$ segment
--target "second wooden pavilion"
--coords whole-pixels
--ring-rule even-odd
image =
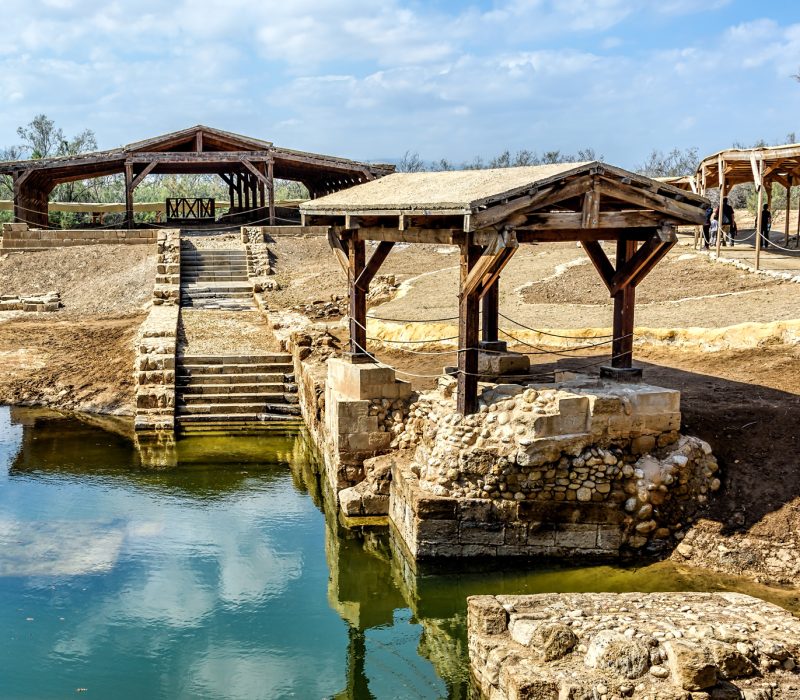
[[[353,361],[368,361],[366,298],[370,282],[397,242],[459,245],[461,270],[459,299],[458,410],[467,414],[477,411],[478,351],[498,341],[499,276],[520,245],[579,240],[614,300],[612,359],[605,373],[620,377],[636,372],[632,366],[635,288],[676,243],[675,226],[702,224],[708,202],[698,195],[597,161],[490,170],[395,174],[301,204],[303,224],[329,226],[329,243],[347,273],[350,297],[350,356]],[[611,242],[616,250],[613,263],[600,243]],[[378,243],[367,261],[366,242]]]

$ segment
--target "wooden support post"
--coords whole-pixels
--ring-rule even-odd
[[[787,176],[786,195],[786,206],[785,229],[785,237],[784,246],[788,248],[789,240],[789,228],[791,209],[791,192],[793,177],[791,174]]]
[[[725,196],[725,182],[724,161],[720,157],[718,160],[719,182],[719,200],[717,220],[717,229],[716,252],[717,258],[720,257],[723,232],[722,230],[723,220],[723,203]]]
[[[269,225],[274,226],[276,222],[275,215],[275,203],[274,180],[274,164],[272,159],[269,159],[267,166],[267,178],[268,182],[267,186],[269,213]]]
[[[757,201],[756,231],[755,238],[755,269],[760,270],[760,259],[762,244],[761,236],[763,215],[763,202],[764,192],[763,179],[764,161],[760,160],[758,167],[756,185],[758,194]]]
[[[259,208],[264,208],[266,204],[266,188],[265,184],[266,174],[266,164],[263,162],[258,162],[258,169],[260,176],[258,179],[258,190]]]
[[[355,361],[362,361],[368,357],[367,353],[366,314],[367,307],[366,300],[366,290],[356,283],[365,268],[365,243],[354,238],[350,240],[348,260],[349,272],[348,276],[350,297],[349,301],[350,331],[350,360]]]
[[[241,173],[234,173],[235,180],[235,184],[237,197],[238,202],[237,207],[240,212],[243,208],[243,200],[242,181],[242,177]]]
[[[195,151],[199,153],[199,152],[203,152],[203,135],[202,131],[197,131],[195,138]]]
[[[249,174],[245,173],[239,177],[244,180],[243,181],[244,205],[243,206],[245,210],[250,210],[250,191],[251,191]]]
[[[798,206],[797,224],[795,240],[795,247],[800,248],[800,206]]]
[[[629,283],[620,288],[613,296],[614,302],[612,354],[611,367],[617,369],[632,369],[632,358],[635,300],[635,284]],[[616,269],[618,273],[636,253],[637,242],[621,239],[617,241]]]
[[[134,222],[133,199],[133,167],[131,161],[125,161],[125,185],[126,207],[126,225],[128,229],[132,229]]]
[[[223,175],[223,180],[225,180],[228,185],[229,195],[229,214],[232,212],[235,206],[235,196],[234,179],[234,175],[230,174],[227,178]]]
[[[459,329],[459,344],[457,390],[457,410],[463,415],[473,414],[477,412],[479,320],[479,296],[475,291],[471,294],[466,291],[466,283],[470,272],[477,262],[481,253],[480,247],[471,244],[472,235],[468,235],[466,242],[461,245],[460,268]]]
[[[505,351],[507,348],[507,344],[499,340],[499,276],[481,299],[481,340],[480,345],[483,349],[499,351]]]

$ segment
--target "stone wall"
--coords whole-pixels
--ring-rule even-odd
[[[267,278],[275,274],[272,265],[271,256],[262,227],[250,227],[246,226],[241,228],[241,238],[246,250],[247,257],[248,275],[253,284],[253,288],[257,298],[260,293],[278,288],[276,282]]]
[[[468,599],[468,641],[471,673],[483,696],[492,700],[563,700],[608,700],[624,698],[659,700],[795,700],[800,697],[800,621],[780,607],[740,593],[649,593],[547,594],[524,596],[475,596]]]
[[[456,412],[451,380],[443,380],[439,390],[422,395],[411,407],[403,429],[393,442],[409,456],[394,463],[390,503],[390,520],[413,559],[453,556],[615,556],[632,550],[661,551],[679,542],[696,511],[720,485],[717,464],[707,443],[680,434],[679,392],[646,385],[620,384],[580,377],[555,385],[492,385],[481,393],[479,414],[465,417]]]
[[[175,373],[180,291],[180,231],[175,229],[157,231],[157,273],[153,296],[153,306],[139,330],[136,341],[136,352],[135,367],[137,408],[134,425],[136,431],[174,431],[175,397]]]
[[[157,232],[156,242],[157,246],[157,271],[153,299],[153,305],[178,305],[180,301],[180,264],[181,250],[179,229],[165,229]]]
[[[21,223],[7,224],[3,225],[3,233],[0,251],[34,251],[71,246],[103,244],[155,244],[159,232],[155,229],[113,229],[58,230],[40,229],[29,229],[27,224]]]

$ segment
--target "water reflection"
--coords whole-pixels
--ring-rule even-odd
[[[303,433],[181,440],[156,454],[175,456],[173,468],[145,468],[128,434],[117,424],[112,431],[52,414],[0,408],[0,629],[4,630],[0,667],[4,695],[22,698],[64,697],[83,687],[94,697],[347,698],[467,698],[471,692],[466,667],[465,599],[469,594],[588,590],[654,590],[732,587],[766,595],[787,606],[800,609],[797,598],[733,581],[705,578],[662,564],[634,570],[605,567],[563,569],[534,567],[516,570],[415,572],[393,547],[386,531],[342,529],[318,478],[314,453]]]

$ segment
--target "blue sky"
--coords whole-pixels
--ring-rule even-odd
[[[15,128],[43,111],[70,135],[86,127],[95,130],[101,149],[200,123],[264,138],[282,146],[371,160],[397,159],[408,149],[430,160],[445,158],[458,162],[516,149],[573,151],[588,145],[614,164],[635,168],[652,148],[697,147],[705,155],[739,142],[777,141],[800,128],[800,84],[790,77],[800,70],[800,5],[790,0],[501,0],[490,2],[355,0],[6,0],[0,76],[0,147],[16,143]]]

